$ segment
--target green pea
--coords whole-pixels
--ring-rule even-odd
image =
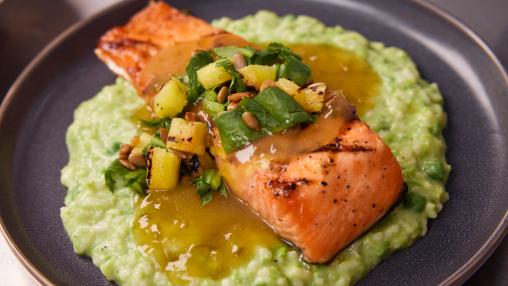
[[[419,213],[423,211],[425,207],[426,201],[425,197],[415,192],[408,192],[404,199],[404,203],[403,201],[405,207]]]
[[[275,255],[278,257],[285,257],[288,252],[288,248],[286,246],[282,246],[278,248],[277,248],[275,252]]]
[[[420,166],[424,173],[430,178],[436,180],[441,181],[443,180],[445,175],[445,171],[443,165],[441,161],[433,158],[429,158],[421,162]]]

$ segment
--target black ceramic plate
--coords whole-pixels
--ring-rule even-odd
[[[360,32],[370,39],[403,48],[411,54],[425,79],[438,83],[445,98],[445,107],[450,120],[444,134],[449,147],[447,157],[454,168],[447,187],[451,198],[437,219],[430,222],[427,236],[417,241],[413,246],[390,257],[359,283],[365,285],[417,285],[458,284],[466,279],[492,252],[507,230],[508,184],[507,152],[508,110],[508,81],[506,75],[493,55],[473,33],[448,15],[420,2],[391,0],[343,1],[325,0],[321,1],[243,0],[195,1],[175,0],[170,3],[177,7],[190,9],[196,15],[208,20],[222,16],[239,17],[253,13],[260,9],[270,9],[280,14],[290,13],[311,15],[330,25],[338,24]],[[89,259],[75,256],[59,216],[66,190],[59,182],[60,170],[67,162],[68,158],[65,143],[65,132],[72,120],[73,110],[83,101],[94,95],[105,85],[113,82],[116,77],[92,54],[96,41],[107,29],[127,21],[129,17],[146,5],[146,1],[127,1],[71,28],[45,49],[29,66],[12,87],[3,104],[0,113],[0,210],[4,231],[18,256],[38,281],[45,284],[74,285],[103,285],[108,283]]]

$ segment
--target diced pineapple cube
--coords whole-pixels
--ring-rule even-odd
[[[255,87],[258,91],[260,88],[262,83],[267,80],[271,80],[274,81],[276,76],[276,66],[254,65],[249,65],[240,69],[239,72],[242,74],[247,85]]]
[[[172,152],[162,148],[155,147],[150,150],[148,164],[148,170],[149,190],[171,190],[175,188],[178,182],[179,178],[180,158]]]
[[[298,91],[294,97],[294,98],[302,107],[305,111],[310,112],[318,112],[322,110],[326,88],[326,85],[323,83],[314,83],[305,88]]]
[[[168,117],[172,117],[176,115],[181,112],[187,103],[187,92],[188,88],[179,80],[173,77],[169,82],[167,82],[157,94],[154,99],[154,110],[156,115],[160,118]]]
[[[206,124],[199,122],[188,122],[183,119],[179,118],[174,118],[171,123],[171,125],[168,134],[168,141],[165,145],[169,148],[182,151],[196,154],[201,155],[205,153],[205,138],[208,131]]]
[[[223,66],[216,66],[215,61],[197,70],[197,76],[198,80],[203,86],[206,89],[212,88],[232,79],[231,75],[227,72]]]
[[[277,80],[275,84],[278,87],[288,94],[292,96],[295,96],[297,93],[300,87],[297,84],[290,80],[283,78],[281,78]]]

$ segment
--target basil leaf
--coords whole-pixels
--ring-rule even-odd
[[[283,77],[293,81],[300,86],[305,85],[309,80],[311,76],[311,71],[309,67],[302,62],[302,58],[283,45],[278,43],[271,43],[265,50],[257,51],[250,59],[250,64],[258,64],[265,65],[282,64],[278,69],[277,78]]]
[[[261,92],[250,101],[242,102],[241,105],[248,111],[252,112],[260,122],[262,128],[265,128],[269,130],[273,133],[278,132],[300,123],[313,122],[312,117],[306,112],[302,108],[292,97],[277,87],[269,87]]]
[[[266,50],[272,52],[279,54],[281,58],[284,58],[290,56],[295,57],[296,59],[301,61],[302,59],[299,55],[292,52],[291,49],[290,49],[282,44],[274,42],[269,44]]]
[[[311,76],[311,71],[309,67],[299,60],[293,56],[286,56],[284,63],[279,69],[278,78],[286,78],[296,83],[297,85],[302,86],[306,85],[309,80]]]
[[[213,62],[214,61],[210,52],[200,51],[194,55],[190,60],[186,68],[186,72],[189,80],[189,87],[188,98],[190,102],[194,102],[198,99],[200,94],[205,90],[198,80],[197,75],[197,70]]]
[[[243,146],[256,139],[266,134],[260,131],[259,132],[252,129],[247,126],[242,119],[242,115],[243,111],[239,108],[230,111],[221,113],[214,119],[214,122],[217,127],[219,131],[220,136],[222,145],[226,153],[229,153]]]
[[[216,62],[216,66],[218,67],[222,66],[231,76],[232,78],[231,83],[229,88],[229,92],[230,94],[236,92],[243,92],[247,91],[247,88],[241,77],[241,75],[235,68],[232,62],[228,59],[221,59],[217,61]]]
[[[269,132],[275,132],[279,131],[280,126],[280,122],[273,117],[264,107],[257,102],[250,98],[246,97],[240,102],[240,106],[246,110],[254,114],[256,118],[259,122],[262,128]]]
[[[260,51],[256,51],[249,61],[250,64],[265,65],[271,65],[275,64],[279,62],[279,53],[278,53],[274,51],[262,50]]]

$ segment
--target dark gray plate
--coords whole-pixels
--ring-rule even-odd
[[[372,271],[360,284],[391,285],[415,285],[458,284],[466,279],[492,252],[507,230],[508,184],[507,154],[508,106],[508,79],[495,57],[473,33],[449,16],[423,3],[397,0],[379,1],[319,1],[245,0],[195,1],[175,0],[170,3],[179,8],[189,8],[196,15],[208,20],[222,16],[240,17],[262,9],[270,9],[282,14],[290,13],[311,15],[320,19],[329,25],[339,24],[349,29],[359,31],[372,40],[403,48],[412,55],[425,79],[438,83],[445,98],[449,121],[445,134],[449,147],[447,157],[454,168],[447,187],[451,198],[438,218],[430,223],[428,235],[415,243],[413,247],[395,254]],[[108,283],[89,259],[76,256],[64,230],[59,215],[66,191],[59,181],[60,169],[67,163],[68,157],[65,144],[65,132],[72,120],[73,110],[83,101],[94,95],[104,85],[114,82],[114,75],[92,54],[95,44],[100,35],[110,27],[126,22],[131,15],[145,6],[146,1],[127,1],[105,11],[97,16],[71,28],[45,49],[27,68],[12,87],[0,110],[0,213],[4,225],[3,230],[21,260],[40,283],[66,285],[103,285]]]

